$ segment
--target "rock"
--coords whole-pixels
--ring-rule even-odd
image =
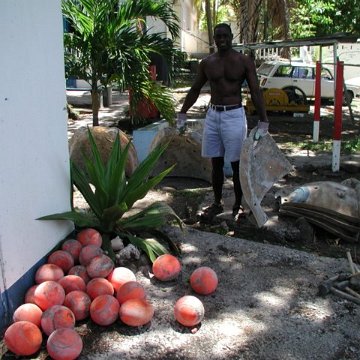
[[[119,260],[131,260],[129,259],[139,260],[140,256],[140,252],[134,245],[130,244],[129,244],[119,252]]]
[[[123,240],[118,236],[117,236],[111,240],[111,244],[112,248],[115,252],[118,251],[122,250],[124,247]]]
[[[299,217],[295,222],[295,223],[299,230],[301,235],[301,239],[306,242],[312,242],[314,238],[314,229],[312,225],[303,217]]]
[[[116,136],[119,135],[122,150],[127,145],[130,140],[124,132],[117,128],[113,128],[101,126],[91,127],[90,129],[97,145],[102,159],[105,163],[108,159]],[[71,159],[80,169],[84,169],[85,165],[83,153],[87,156],[91,158],[91,150],[88,137],[88,130],[84,126],[75,131],[69,142],[69,150]],[[129,149],[125,172],[128,177],[132,175],[138,164],[138,159],[135,147],[132,144]]]
[[[183,135],[179,135],[176,129],[172,128],[165,128],[156,135],[151,145],[151,149],[153,149],[160,144],[162,145],[169,142],[168,148],[166,150],[159,160],[152,174],[157,174],[174,164],[177,164],[170,174],[170,176],[177,177],[185,177],[201,179],[211,183],[211,159],[201,157],[201,136],[199,131],[188,131]]]

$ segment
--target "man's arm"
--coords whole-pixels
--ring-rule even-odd
[[[265,104],[262,93],[260,89],[258,79],[257,77],[255,64],[251,58],[247,56],[246,65],[246,79],[250,90],[251,96],[252,101],[254,105],[260,120],[260,122],[268,122],[267,114],[266,113]]]
[[[180,111],[180,113],[182,113],[186,114],[186,113],[196,101],[198,98],[202,87],[204,86],[207,81],[207,79],[206,75],[204,71],[204,61],[201,61],[199,65],[198,71],[195,79],[194,82],[185,98],[184,102]]]

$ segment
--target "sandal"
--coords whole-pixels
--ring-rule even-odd
[[[222,204],[218,204],[214,203],[204,208],[202,208],[202,211],[198,213],[198,217],[201,222],[211,222],[215,216],[223,212],[223,208]]]
[[[234,206],[233,208],[233,212],[232,212],[235,222],[239,223],[242,219],[245,219],[247,215],[246,214],[245,209],[241,206]]]

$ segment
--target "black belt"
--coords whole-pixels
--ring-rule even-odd
[[[237,109],[242,107],[242,104],[232,105],[216,105],[210,104],[210,108],[215,111],[219,111],[219,112],[223,111],[227,111]]]

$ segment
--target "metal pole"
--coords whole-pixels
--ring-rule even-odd
[[[334,118],[333,144],[332,161],[332,171],[335,172],[339,171],[340,167],[340,157],[341,143],[342,121],[342,111],[343,89],[343,83],[344,79],[343,76],[344,64],[342,61],[338,61],[336,65],[335,95]]]
[[[319,139],[320,115],[321,103],[321,62],[317,60],[316,64],[315,83],[315,95],[314,112],[313,133],[313,141],[318,143]]]

